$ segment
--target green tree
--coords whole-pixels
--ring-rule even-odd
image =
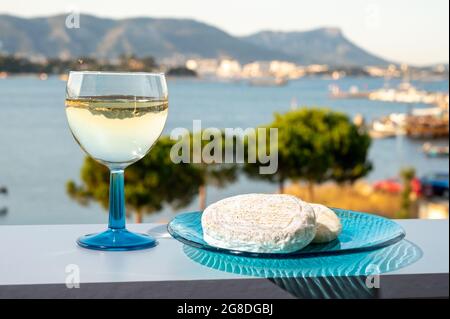
[[[371,171],[373,167],[372,163],[368,159],[368,154],[371,144],[371,139],[368,133],[363,129],[353,124],[346,115],[336,113],[331,117],[329,125],[333,127],[331,139],[331,144],[333,157],[333,162],[331,174],[331,179],[340,184],[347,183],[353,184],[357,180],[365,176]]]
[[[194,133],[189,133],[189,136],[184,136],[178,142],[179,147],[175,150],[178,155],[182,152],[189,154],[189,162],[200,172],[202,183],[198,186],[199,206],[199,210],[205,210],[207,201],[207,186],[215,186],[221,188],[236,181],[238,173],[238,167],[233,163],[226,163],[225,158],[225,152],[227,147],[232,141],[227,141],[224,132],[216,129],[207,129]],[[194,138],[198,141],[199,148],[197,150],[194,146]]]
[[[151,56],[147,56],[140,59],[144,66],[144,70],[150,72],[158,68],[158,64],[157,64],[155,59]]]
[[[263,179],[279,184],[279,193],[284,193],[284,185],[287,180],[304,180],[308,186],[310,200],[314,200],[314,184],[321,183],[331,180],[341,183],[346,182],[352,182],[361,177],[365,176],[371,169],[371,164],[367,158],[368,151],[370,144],[370,138],[367,134],[356,127],[346,115],[325,109],[310,108],[303,108],[283,114],[275,114],[275,120],[264,128],[278,128],[278,171],[272,175],[260,175],[258,169],[260,164],[245,163],[244,170],[249,177]]]
[[[143,213],[151,213],[161,210],[166,203],[175,208],[181,208],[189,204],[196,195],[199,187],[204,184],[203,173],[200,169],[190,164],[174,164],[170,158],[170,151],[174,143],[167,137],[161,137],[148,155],[125,170],[125,194],[127,211],[134,213],[136,222],[142,222]],[[74,181],[69,181],[66,186],[68,194],[80,203],[85,205],[92,201],[100,203],[104,208],[108,208],[109,194],[109,171],[105,166],[98,163],[90,157],[86,157],[81,170],[81,185],[77,185]]]
[[[199,209],[203,211],[206,207],[207,198],[206,193],[207,186],[213,186],[221,188],[236,181],[237,175],[237,170],[235,165],[217,164],[207,164],[203,163],[198,165],[201,172],[202,178],[204,182],[203,184],[199,186],[198,194],[199,196]]]
[[[402,181],[403,188],[401,194],[401,201],[400,210],[395,217],[401,219],[409,218],[412,206],[411,193],[412,195],[412,182],[416,175],[415,168],[405,168],[400,171],[400,177]]]

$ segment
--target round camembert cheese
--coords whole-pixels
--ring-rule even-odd
[[[315,237],[312,242],[318,244],[327,243],[332,241],[336,239],[340,234],[342,230],[342,225],[338,217],[332,210],[327,207],[323,205],[317,204],[309,204],[313,207],[316,217],[316,225],[317,225]]]
[[[291,195],[245,194],[227,198],[208,206],[203,213],[201,219],[204,239],[208,244],[223,248],[252,252],[277,253],[285,253],[297,251],[308,245],[315,238],[316,226],[316,219],[313,207]]]

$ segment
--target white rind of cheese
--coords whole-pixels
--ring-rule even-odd
[[[330,242],[336,239],[340,234],[342,230],[342,225],[340,220],[334,212],[326,206],[318,204],[310,204],[313,208],[315,212],[316,218],[316,233],[315,237],[312,242],[317,244],[326,243]]]
[[[316,218],[313,208],[308,204],[290,195],[277,194],[273,195],[263,194],[247,194],[227,198],[208,206],[203,213],[201,219],[204,239],[208,244],[218,247],[229,249],[251,252],[276,253],[287,253],[299,250],[308,245],[315,238],[316,224]]]

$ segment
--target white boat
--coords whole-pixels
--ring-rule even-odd
[[[392,124],[394,123],[385,123],[381,121],[374,121],[372,124],[372,128],[370,132],[371,137],[374,138],[380,138],[395,137],[397,134],[395,125]]]
[[[449,94],[441,93],[434,93],[416,89],[416,88],[409,83],[405,82],[400,84],[398,88],[395,89],[391,88],[385,88],[373,91],[368,96],[369,99],[372,100],[388,102],[407,103],[409,104],[413,103],[436,104],[446,96]]]
[[[282,86],[286,84],[287,84],[287,80],[285,78],[277,77],[261,77],[259,78],[253,78],[249,80],[249,84],[253,86]]]
[[[423,108],[421,109],[417,108],[412,110],[411,114],[414,116],[442,116],[443,114],[443,109],[439,107],[434,107],[432,108]]]
[[[336,85],[330,85],[329,87],[330,95],[332,98],[337,99],[357,99],[366,98],[369,96],[369,92],[364,91],[360,91],[358,87],[356,86],[351,86],[349,90],[347,91],[343,91]]]
[[[430,143],[424,143],[422,149],[425,154],[430,157],[434,157],[449,156],[449,146],[444,146],[434,145]]]
[[[407,118],[406,114],[400,113],[394,113],[386,117],[374,121],[371,128],[370,133],[371,137],[376,138],[381,138],[394,137],[400,135],[406,135],[406,122]]]

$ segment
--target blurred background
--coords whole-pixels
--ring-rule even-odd
[[[449,2],[445,0],[346,1],[319,0],[312,2],[288,1],[245,1],[167,0],[163,2],[129,0],[125,3],[106,1],[15,1],[0,3],[0,224],[45,224],[104,223],[107,218],[105,197],[95,190],[107,189],[108,174],[101,166],[87,159],[71,136],[64,110],[65,87],[69,70],[157,71],[167,73],[169,90],[169,115],[163,135],[178,127],[192,128],[192,120],[201,119],[203,127],[255,127],[263,125],[278,127],[288,142],[280,145],[280,157],[285,164],[274,178],[260,178],[251,167],[201,167],[194,173],[188,165],[181,169],[167,165],[167,170],[179,178],[176,185],[159,174],[162,168],[155,154],[167,155],[168,140],[164,138],[145,159],[131,167],[126,179],[129,218],[137,222],[168,221],[178,212],[196,210],[224,197],[249,192],[275,193],[280,191],[332,206],[369,212],[393,218],[448,218],[449,175],[449,64]],[[327,128],[339,135],[346,149],[332,149],[317,128],[334,115],[345,123],[346,130],[331,126]],[[142,189],[143,184],[148,194],[136,201],[134,187]],[[307,164],[312,162],[324,164],[319,169]]]

